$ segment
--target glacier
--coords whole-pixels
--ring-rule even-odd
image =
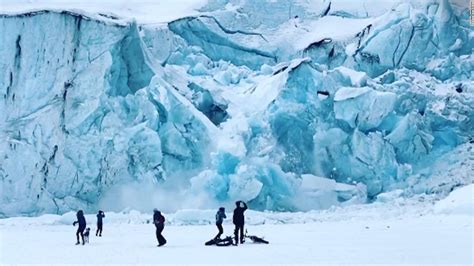
[[[406,196],[425,193],[445,195],[457,187],[472,183],[474,168],[474,36],[466,1],[394,1],[362,6],[345,1],[300,0],[282,1],[210,0],[190,15],[154,23],[122,13],[110,15],[67,7],[14,10],[0,9],[0,97],[0,216],[33,215],[44,213],[62,213],[81,208],[89,212],[99,208],[117,210],[128,208],[146,211],[158,206],[165,211],[189,208],[232,207],[235,200],[245,200],[255,210],[300,211],[328,208],[335,205],[371,202],[391,191]]]

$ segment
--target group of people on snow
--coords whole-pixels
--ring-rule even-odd
[[[76,245],[80,245],[80,236],[81,238],[83,246],[88,240],[90,228],[86,228],[87,224],[84,214],[82,210],[79,210],[76,215],[77,219],[77,220],[72,223],[74,227],[77,223],[79,227],[77,231],[76,232],[76,236],[77,240]],[[97,215],[97,227],[96,236],[102,237],[103,222],[103,218],[105,218],[105,213],[101,210],[99,210]]]
[[[237,201],[233,214],[233,223],[235,227],[234,232],[234,238],[235,240],[234,245],[238,245],[238,242],[244,243],[244,228],[245,220],[244,213],[248,208],[246,203],[242,201]],[[88,240],[88,234],[90,229],[86,227],[87,223],[83,211],[79,210],[76,215],[78,220],[73,223],[74,227],[77,223],[79,226],[76,234],[77,240],[76,245],[80,245],[80,238],[81,236],[83,246]],[[158,242],[158,246],[166,245],[167,241],[162,234],[165,224],[165,218],[161,212],[157,209],[154,209],[153,218],[153,223],[156,228],[156,237]],[[220,239],[224,231],[222,224],[225,218],[227,218],[224,207],[220,207],[215,216],[218,233],[215,237],[215,239]],[[103,211],[99,210],[97,214],[97,227],[96,236],[102,237],[103,223],[103,219],[105,215]]]

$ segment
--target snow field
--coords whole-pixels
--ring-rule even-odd
[[[99,238],[94,235],[90,236],[90,244],[83,246],[75,246],[75,227],[63,225],[0,226],[1,251],[0,260],[1,265],[39,263],[48,265],[55,264],[155,264],[166,265],[211,264],[222,265],[235,263],[261,265],[281,264],[286,265],[311,264],[441,264],[472,264],[472,217],[462,216],[431,215],[427,216],[381,220],[356,220],[321,222],[302,224],[287,224],[248,226],[249,234],[264,236],[271,244],[263,245],[246,243],[235,247],[206,247],[203,243],[215,235],[216,229],[214,225],[196,226],[165,226],[164,235],[168,241],[167,246],[158,248],[154,234],[154,226],[150,224],[120,224],[112,225],[105,223],[103,237]],[[225,225],[225,235],[232,233],[232,226]]]
[[[186,210],[173,214],[165,214],[168,223],[163,233],[168,242],[166,246],[158,248],[153,224],[146,223],[152,215],[131,211],[124,213],[106,213],[102,238],[95,236],[95,220],[93,215],[86,216],[91,232],[90,243],[84,246],[74,246],[76,228],[71,225],[75,214],[45,215],[38,217],[16,217],[0,220],[0,265],[11,265],[37,263],[48,265],[55,264],[134,264],[187,265],[191,264],[216,265],[237,264],[245,265],[352,264],[404,264],[427,265],[439,264],[452,265],[473,265],[474,217],[472,211],[472,184],[454,191],[445,199],[435,202],[428,197],[394,200],[387,203],[378,202],[366,205],[354,205],[317,212],[296,213],[246,212],[246,225],[249,235],[256,235],[271,241],[269,245],[252,244],[249,239],[244,245],[225,247],[204,246],[204,242],[210,239],[218,232],[212,223],[213,211]],[[229,217],[224,224],[224,235],[231,235],[234,229]],[[445,206],[454,212],[443,211]]]

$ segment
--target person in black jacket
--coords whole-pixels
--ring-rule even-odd
[[[215,219],[216,217],[216,225],[218,229],[218,233],[215,238],[216,239],[220,239],[220,237],[223,233],[223,229],[222,224],[224,219],[227,218],[225,213],[225,209],[224,207],[220,207],[216,214]]]
[[[77,240],[76,245],[79,245],[80,243],[79,239],[79,235],[81,236],[83,245],[85,244],[84,237],[84,231],[86,227],[86,222],[83,211],[81,210],[79,210],[76,215],[77,217],[77,222],[76,220],[73,224],[74,227],[77,223],[79,226],[79,227],[76,233]]]
[[[237,201],[236,203],[236,207],[234,211],[233,218],[233,222],[235,226],[234,234],[235,238],[235,242],[234,246],[238,244],[239,236],[239,230],[240,232],[240,243],[242,244],[244,241],[244,226],[245,220],[244,213],[247,209],[247,206],[245,202],[241,201]]]
[[[98,235],[100,238],[102,233],[103,227],[103,218],[105,218],[105,215],[103,211],[101,210],[100,209],[97,215],[97,227],[96,236]]]
[[[167,240],[163,237],[162,232],[164,228],[164,225],[165,219],[161,212],[156,209],[154,209],[153,222],[155,224],[156,228],[156,236],[159,244],[158,245],[158,246],[162,246],[166,244]]]

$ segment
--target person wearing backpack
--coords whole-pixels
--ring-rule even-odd
[[[161,212],[156,209],[154,209],[153,222],[155,224],[156,230],[156,235],[158,242],[158,246],[162,246],[166,244],[167,240],[163,237],[162,232],[164,228],[165,218],[161,213]]]
[[[216,220],[216,225],[218,229],[218,233],[215,238],[216,239],[220,239],[220,238],[224,231],[223,232],[223,228],[222,224],[224,219],[227,218],[225,213],[225,209],[224,207],[220,207],[216,214],[215,218]]]

